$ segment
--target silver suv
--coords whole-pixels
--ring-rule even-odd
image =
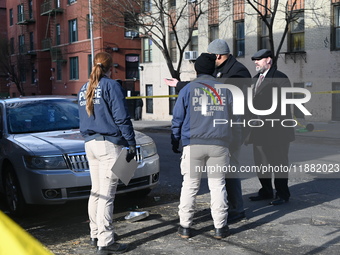
[[[14,214],[19,215],[24,212],[26,204],[60,204],[68,201],[88,198],[90,192],[91,184],[88,164],[84,148],[84,142],[79,130],[79,118],[76,97],[68,96],[36,96],[0,100],[0,191],[4,193],[10,210]],[[117,190],[117,194],[136,191],[140,194],[146,194],[159,183],[159,158],[154,141],[143,133],[136,131],[137,153],[136,159],[139,164],[134,176],[127,187],[121,182]]]

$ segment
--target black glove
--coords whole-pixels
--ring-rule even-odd
[[[136,156],[136,145],[130,145],[128,151],[126,158],[126,161],[129,162]]]
[[[171,138],[172,150],[174,153],[180,153],[182,152],[178,150],[179,148],[179,140],[176,139],[173,134],[171,134]]]

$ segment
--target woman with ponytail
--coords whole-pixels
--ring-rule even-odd
[[[115,194],[118,182],[118,178],[111,170],[119,154],[123,147],[129,147],[126,159],[128,163],[136,154],[136,144],[134,132],[123,90],[120,84],[116,81],[110,78],[113,61],[111,55],[105,52],[100,52],[95,56],[92,70],[89,81],[82,86],[78,95],[79,114],[80,122],[80,131],[85,140],[85,149],[89,164],[92,185],[91,192],[88,204],[88,210],[90,222],[90,241],[93,246],[97,246],[97,254],[104,254],[121,253],[127,250],[127,245],[115,242],[115,237],[113,223],[113,211]]]

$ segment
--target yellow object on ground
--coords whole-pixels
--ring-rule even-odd
[[[0,210],[0,238],[1,242],[0,245],[0,255],[52,255],[54,254],[45,247],[36,239],[23,229],[16,223]]]

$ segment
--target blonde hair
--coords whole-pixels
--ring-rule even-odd
[[[93,115],[93,111],[94,107],[93,99],[95,92],[95,90],[97,87],[101,78],[109,71],[112,66],[113,60],[110,54],[105,52],[101,52],[96,54],[93,65],[88,84],[86,94],[86,111],[88,115],[89,116]]]

